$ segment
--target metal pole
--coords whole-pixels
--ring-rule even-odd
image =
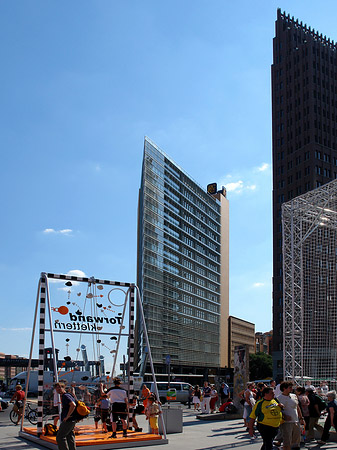
[[[38,311],[39,299],[40,290],[41,278],[39,280],[37,294],[36,302],[34,319],[32,332],[31,345],[30,350],[29,361],[27,371],[26,385],[24,402],[22,418],[21,419],[20,430],[22,433],[23,426],[23,422],[25,415],[26,402],[28,393],[29,382],[31,366],[33,349],[34,343],[34,338]]]
[[[42,274],[45,276],[46,286],[47,305],[49,314],[50,333],[51,339],[52,350],[53,360],[53,367],[54,371],[53,378],[53,382],[56,383],[58,382],[58,373],[55,348],[54,335],[52,321],[52,316],[50,299],[49,290],[48,278],[46,274],[44,273]],[[62,411],[61,405],[60,396],[61,395],[57,394],[58,398],[58,403],[59,417],[61,417],[61,409]],[[54,385],[53,387],[53,394],[54,392]],[[68,352],[68,346],[67,348],[67,354]],[[54,399],[53,402],[54,404]]]
[[[125,293],[125,291],[122,289],[115,288],[118,290],[121,290],[125,295],[124,307],[123,308],[122,319],[119,331],[116,347],[116,350],[114,356],[114,360],[111,373],[111,376],[114,377],[114,373],[116,365],[118,352],[119,351],[120,339],[122,332],[121,334],[123,323],[124,325],[124,320],[127,302],[127,296],[129,292],[130,288],[129,287],[128,291]]]
[[[151,351],[148,337],[144,314],[143,307],[141,300],[140,292],[138,286],[136,286],[137,292],[137,299],[140,313],[143,325],[143,331],[145,339],[146,344],[148,349],[148,355],[153,379],[155,388],[155,393],[157,397],[158,401],[159,399],[159,394],[157,386],[156,378],[154,368]],[[160,418],[162,425],[163,433],[165,440],[166,438],[166,431],[165,424],[163,418],[163,414],[160,414]],[[162,410],[161,406],[159,404],[160,410]]]
[[[171,365],[169,361],[168,366],[168,390],[170,390],[170,377],[171,367],[170,369]],[[168,405],[170,405],[170,395],[168,398]]]

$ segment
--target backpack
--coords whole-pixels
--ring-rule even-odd
[[[86,406],[84,402],[80,401],[76,401],[76,407],[71,417],[77,421],[80,421],[87,417],[88,417],[89,413],[90,413],[90,409]]]
[[[108,410],[110,405],[110,403],[108,399],[102,399],[101,402],[101,409],[104,410]]]
[[[47,436],[56,436],[58,430],[56,426],[53,424],[46,424],[44,427],[44,435]]]
[[[315,400],[319,410],[321,412],[327,408],[327,404],[319,395],[315,394]]]

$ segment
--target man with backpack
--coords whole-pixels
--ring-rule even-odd
[[[62,408],[60,423],[60,426],[56,436],[56,440],[58,445],[58,450],[76,450],[76,446],[74,429],[76,424],[76,420],[74,414],[76,407],[76,402],[72,395],[66,392],[65,388],[65,384],[63,382],[59,382],[54,385],[56,392],[60,395]]]
[[[257,420],[257,427],[263,440],[263,450],[272,450],[273,446],[273,440],[277,434],[282,418],[281,406],[274,398],[274,392],[272,387],[265,387],[262,391],[262,398],[254,406],[251,414],[250,414],[248,427],[250,436],[254,438],[254,430],[253,428],[255,420]]]
[[[308,430],[306,436],[306,440],[314,440],[314,427],[322,434],[323,430],[322,426],[318,424],[319,419],[323,410],[328,406],[321,397],[316,394],[312,388],[307,388],[306,393],[310,402],[309,407],[309,425]]]

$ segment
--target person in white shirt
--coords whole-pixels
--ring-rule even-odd
[[[255,386],[255,384],[251,382],[247,382],[247,388],[244,393],[244,401],[245,399],[244,406],[244,410],[243,417],[246,428],[247,426],[247,430],[248,432],[249,417],[256,402],[255,401],[255,396],[253,392],[253,390]]]
[[[274,394],[276,399],[279,395],[281,395],[280,383],[276,385],[274,389]]]
[[[109,399],[112,406],[111,409],[111,415],[112,433],[111,438],[117,438],[116,432],[117,428],[117,423],[119,417],[122,421],[123,431],[123,437],[127,437],[127,424],[126,420],[127,414],[127,407],[128,403],[127,392],[120,386],[122,381],[118,378],[114,378],[113,382],[115,386],[107,390],[107,395]]]
[[[327,397],[328,391],[329,393],[329,388],[326,381],[324,381],[321,383],[321,387],[322,395],[325,397]]]
[[[284,423],[280,427],[282,432],[283,440],[283,450],[291,450],[291,448],[300,448],[300,442],[301,436],[300,423],[304,425],[304,420],[299,404],[298,399],[296,395],[292,393],[293,389],[293,383],[289,381],[285,381],[281,383],[280,388],[282,393],[278,396],[278,400],[283,406]]]

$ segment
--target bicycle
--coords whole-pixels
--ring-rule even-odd
[[[38,420],[38,414],[37,409],[32,408],[29,403],[26,403],[25,415],[24,418],[28,420],[32,425],[36,425]],[[18,411],[14,411],[14,405],[11,411],[9,416],[11,421],[13,424],[17,424],[18,420]]]

